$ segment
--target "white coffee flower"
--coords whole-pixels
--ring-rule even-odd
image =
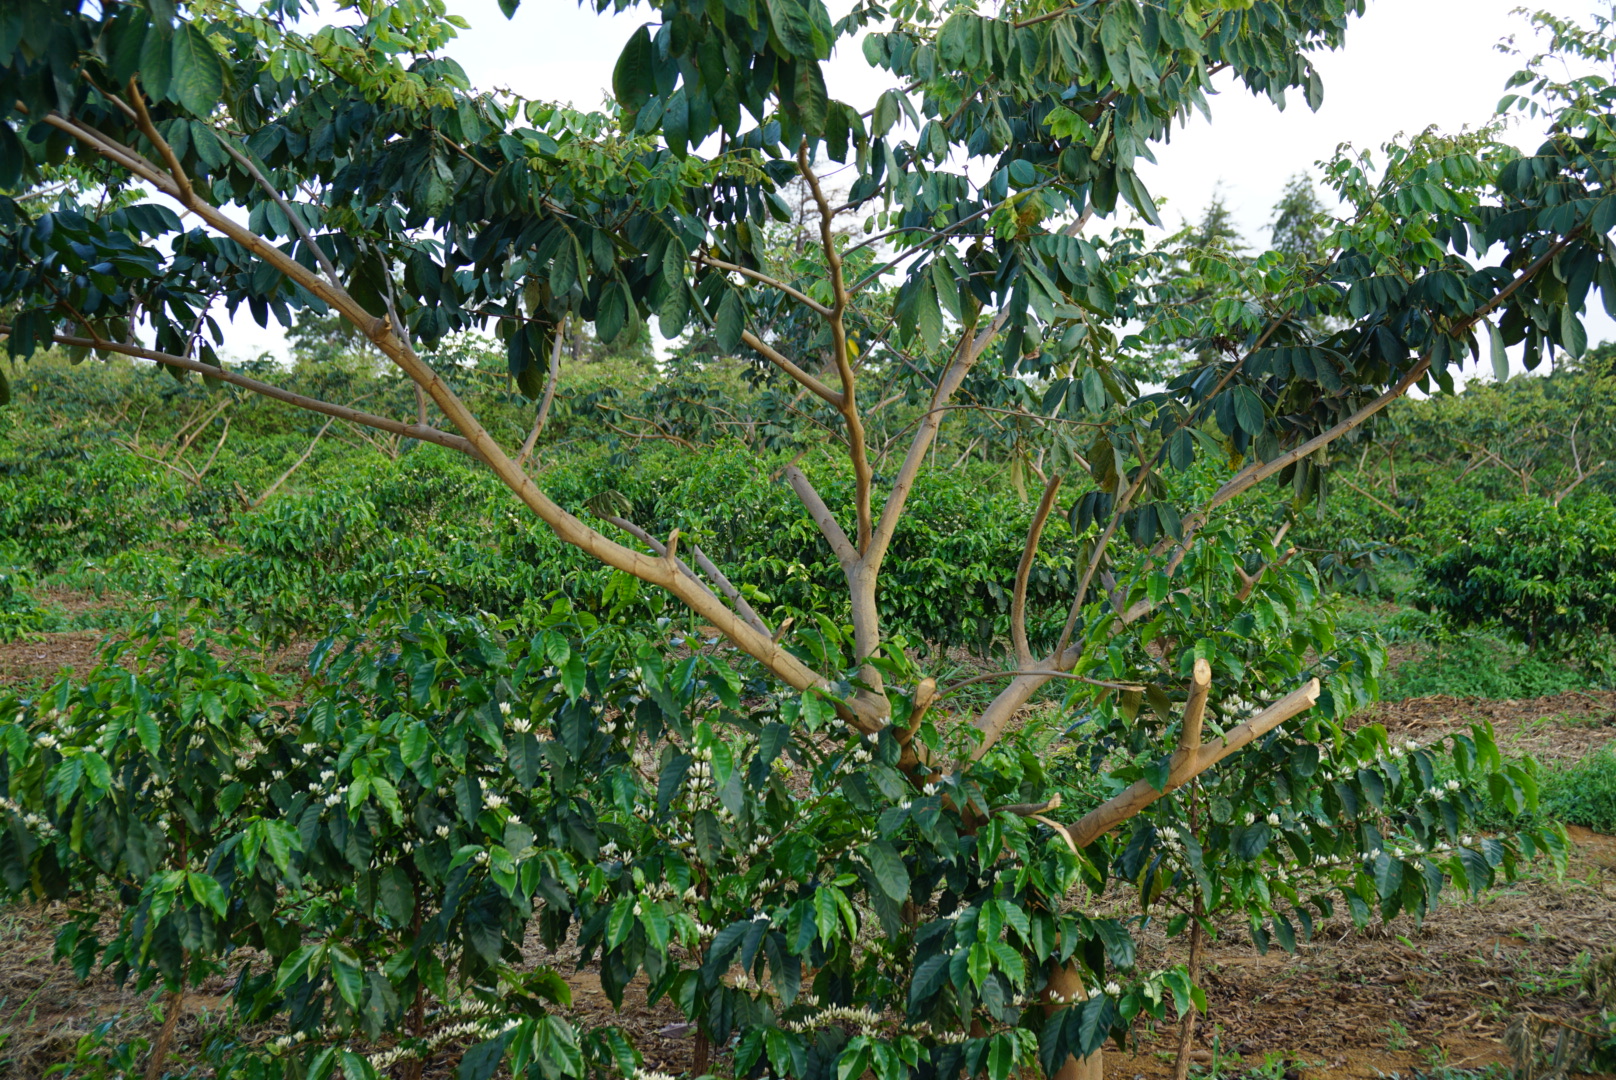
[[[512,705],[508,702],[500,702],[498,707],[502,716],[509,717],[512,711]]]
[[[1121,995],[1121,987],[1116,981],[1112,980],[1105,983],[1104,991],[1106,995],[1114,997]]]

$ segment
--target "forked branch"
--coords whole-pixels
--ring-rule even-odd
[[[565,510],[534,484],[446,383],[415,351],[387,318],[370,313],[343,288],[328,281],[234,219],[196,196],[188,181],[165,172],[129,148],[78,121],[52,111],[42,121],[81,142],[180,204],[209,228],[241,245],[244,249],[328,305],[367,336],[380,351],[425,392],[463,436],[472,451],[538,517],[561,539],[601,562],[666,589],[788,685],[800,690],[829,689],[830,681],[763,632],[750,625],[701,582],[680,572],[665,561],[615,542]],[[861,732],[874,732],[884,725],[886,710],[869,701],[839,702],[838,715]],[[85,345],[106,347],[106,343],[84,340]]]
[[[774,633],[755,611],[743,595],[718,568],[694,541],[685,541],[691,556],[704,575],[729,599],[743,619],[760,632],[774,637]],[[665,559],[673,559],[684,573],[693,575],[688,567],[677,556],[676,546],[679,533],[675,530],[672,545],[659,541],[637,524],[617,515],[605,515],[602,519],[628,532]]]
[[[1287,721],[1308,710],[1316,703],[1320,690],[1319,680],[1314,679],[1210,743],[1199,744],[1193,749],[1181,738],[1180,748],[1173,757],[1165,785],[1159,790],[1148,780],[1140,780],[1065,829],[1068,837],[1077,848],[1086,847],[1118,825],[1134,817],[1150,804],[1184,785],[1219,762]],[[1206,691],[1201,689],[1201,672],[1197,670],[1196,690],[1192,690],[1192,704],[1200,693],[1200,707],[1204,708]],[[1197,723],[1194,734],[1199,738],[1200,728]],[[1191,734],[1187,722],[1183,735]]]
[[[1015,579],[1010,616],[1012,638],[1019,666],[1024,669],[1033,667],[1034,662],[1026,632],[1026,596],[1031,572],[1044,528],[1052,510],[1062,482],[1062,476],[1055,472],[1046,484],[1042,497],[1030,527]]]

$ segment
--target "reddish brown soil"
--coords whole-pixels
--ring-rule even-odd
[[[99,630],[31,634],[19,640],[0,644],[0,686],[46,684],[66,673],[86,674],[99,663],[107,632]],[[297,641],[275,651],[269,656],[269,666],[272,671],[285,675],[296,675],[307,671],[308,659],[316,644],[312,641]]]
[[[47,680],[59,674],[63,669],[84,672],[93,668],[99,658],[103,634],[99,631],[72,631],[74,632],[31,635],[17,641],[0,644],[0,685]]]
[[[1441,735],[1468,729],[1473,723],[1491,723],[1505,755],[1532,755],[1543,765],[1564,764],[1576,761],[1616,739],[1616,691],[1566,692],[1548,697],[1524,700],[1489,700],[1437,696],[1381,704],[1361,716],[1360,722],[1382,722],[1391,734],[1426,743]]]
[[[1276,1060],[1314,1080],[1364,1078],[1445,1064],[1470,1068],[1509,1060],[1501,1036],[1512,1015],[1528,1010],[1544,1016],[1575,1017],[1587,1011],[1579,997],[1580,973],[1591,958],[1616,948],[1616,839],[1574,829],[1576,853],[1566,878],[1555,880],[1551,870],[1470,901],[1454,896],[1419,928],[1406,918],[1360,931],[1340,922],[1322,924],[1314,941],[1291,956],[1277,950],[1259,956],[1240,927],[1228,927],[1208,952],[1207,991],[1211,1008],[1195,1045],[1209,1061],[1214,1036],[1222,1053],[1236,1052],[1248,1068]],[[1142,1039],[1138,1052],[1115,1058],[1107,1075],[1171,1077],[1173,1064],[1159,1053],[1177,1046],[1177,1023]],[[1147,939],[1140,961],[1150,967],[1184,961],[1184,946]]]

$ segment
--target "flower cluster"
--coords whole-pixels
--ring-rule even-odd
[[[854,1025],[860,1028],[860,1033],[866,1035],[877,1029],[880,1023],[880,1016],[868,1008],[841,1006],[832,1006],[815,1011],[812,1015],[799,1020],[786,1022],[783,1026],[790,1031],[803,1034],[834,1025]]]
[[[42,838],[51,839],[59,835],[59,832],[49,820],[34,812],[26,812],[17,802],[0,795],[0,811],[7,811],[19,817],[27,828],[39,834]]]

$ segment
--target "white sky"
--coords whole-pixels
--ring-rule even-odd
[[[1225,92],[1211,100],[1214,124],[1199,117],[1157,150],[1158,164],[1144,163],[1140,171],[1168,223],[1197,218],[1215,191],[1220,191],[1247,239],[1264,241],[1269,213],[1287,179],[1332,155],[1340,142],[1368,148],[1432,125],[1449,130],[1486,123],[1519,61],[1495,48],[1502,40],[1517,34],[1525,51],[1534,47],[1524,18],[1510,13],[1523,0],[1369,0],[1367,15],[1350,26],[1345,49],[1315,57],[1326,89],[1323,107],[1313,114],[1296,93],[1284,112],[1223,80]],[[450,11],[463,15],[472,25],[449,50],[478,88],[508,88],[526,97],[570,102],[585,109],[599,106],[609,91],[612,67],[625,40],[650,14],[643,8],[601,17],[569,0],[526,0],[513,20],[505,20],[494,0],[449,0]],[[884,73],[868,67],[856,44],[847,43],[830,62],[826,77],[832,96],[867,108],[886,85]],[[280,333],[259,329],[243,312],[226,342],[229,354],[248,357],[266,349],[285,355]],[[1608,5],[1602,0],[1538,0],[1530,6],[1581,19]],[[1590,342],[1616,339],[1616,326],[1596,304],[1588,320]],[[1525,149],[1541,141],[1541,131],[1517,128],[1510,137]]]

